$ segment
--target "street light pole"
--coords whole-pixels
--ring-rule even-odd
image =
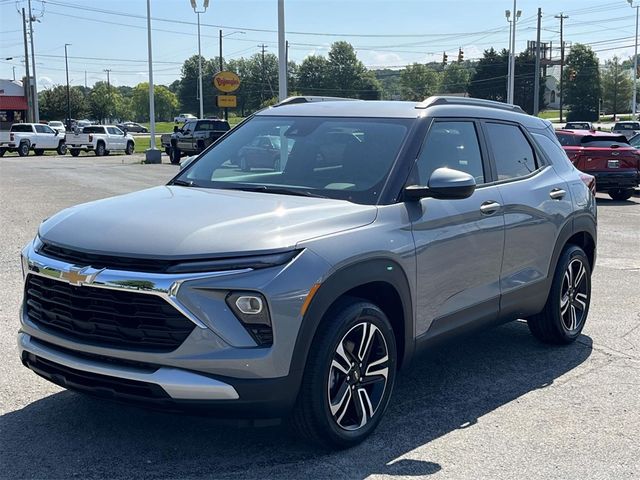
[[[70,44],[64,44],[65,54],[65,59],[66,81],[67,107],[67,117],[66,128],[71,131],[71,123],[70,100],[70,90],[69,79],[68,64],[68,60],[67,47],[72,45]]]
[[[635,8],[636,12],[635,44],[634,59],[633,83],[632,118],[634,120],[636,119],[637,107],[637,89],[638,67],[638,35],[639,19],[640,5],[633,5],[633,0],[628,0],[628,2],[632,8]]]
[[[147,26],[148,48],[148,59],[149,81],[149,103],[150,125],[150,148],[145,153],[145,163],[161,163],[161,152],[156,149],[155,136],[155,120],[154,97],[153,69],[152,62],[151,17],[150,0],[147,0]]]
[[[509,24],[509,35],[508,58],[508,67],[506,87],[507,95],[507,103],[513,103],[510,96],[511,92],[510,90],[511,68],[511,63],[512,45],[511,41],[512,33],[512,22],[510,18],[511,16],[511,10],[505,10],[505,16]]]
[[[515,55],[516,33],[516,29],[517,21],[519,17],[521,12],[517,11],[517,0],[514,0],[513,7],[513,20],[512,24],[511,53],[510,61],[511,71],[509,87],[510,91],[510,102],[512,105],[515,101],[514,89],[515,87]]]
[[[287,97],[287,67],[285,35],[285,23],[284,0],[278,0],[278,50],[279,72],[279,100],[282,101]]]
[[[197,15],[198,48],[198,66],[199,78],[198,82],[199,102],[199,118],[204,118],[203,107],[203,96],[202,73],[202,64],[201,47],[200,24],[200,14],[205,12],[208,8],[209,0],[204,0],[203,8],[200,10],[197,5],[196,0],[190,0],[192,8]]]
[[[34,49],[34,42],[33,23],[35,19],[32,14],[31,5],[31,0],[28,0],[29,20],[30,44],[31,49],[32,69],[34,81],[33,94],[34,123],[39,123],[39,112],[38,93],[37,86],[36,63]]]

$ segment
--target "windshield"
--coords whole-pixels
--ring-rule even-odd
[[[253,190],[266,192],[321,196],[366,204],[375,203],[410,127],[412,119],[402,119],[256,116],[219,141],[196,161],[189,165],[177,179],[178,183],[199,187]]]

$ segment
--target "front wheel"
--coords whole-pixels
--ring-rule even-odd
[[[67,152],[67,148],[66,143],[62,142],[60,142],[56,150],[59,155],[65,155]]]
[[[547,301],[542,312],[528,319],[528,325],[531,332],[536,338],[545,343],[556,344],[568,344],[573,342],[580,334],[585,324],[589,310],[591,294],[591,266],[585,252],[579,247],[575,245],[568,245],[562,253],[557,264]]]
[[[625,201],[627,200],[633,195],[634,191],[633,189],[612,189],[614,190],[609,190],[608,194],[613,200],[618,201]]]
[[[125,151],[126,156],[127,155],[131,155],[133,154],[135,149],[134,144],[133,142],[129,141],[127,144]]]
[[[169,154],[170,162],[175,165],[179,164],[182,155],[180,151],[177,147],[172,147]]]
[[[396,344],[393,330],[385,314],[374,304],[350,297],[328,312],[319,328],[312,345],[298,398],[291,421],[298,433],[312,442],[326,448],[347,448],[361,443],[378,425],[387,407],[394,385],[397,361]]]

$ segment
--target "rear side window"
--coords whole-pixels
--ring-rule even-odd
[[[480,148],[474,123],[470,121],[440,122],[436,121],[431,128],[424,144],[417,163],[419,179],[414,180],[425,186],[434,170],[444,167],[466,172],[473,176],[478,184],[485,183],[485,179]]]
[[[577,135],[568,134],[564,133],[556,133],[557,137],[559,141],[562,146],[579,146],[581,138]]]
[[[12,132],[33,132],[32,127],[31,125],[25,124],[16,124],[12,126],[10,130]]]
[[[533,133],[533,137],[541,148],[547,155],[550,159],[554,165],[562,165],[566,167],[572,165],[566,153],[558,144],[554,142],[550,139],[543,135],[539,134]]]
[[[537,165],[533,149],[519,127],[512,125],[492,123],[486,123],[486,129],[487,137],[493,153],[498,180],[506,180],[525,176],[533,172],[537,169]]]
[[[100,126],[88,126],[83,128],[83,133],[87,134],[91,133],[92,134],[101,134],[105,133],[104,127]]]

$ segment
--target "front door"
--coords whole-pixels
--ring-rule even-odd
[[[477,188],[470,198],[459,200],[422,199],[413,212],[412,226],[417,256],[416,301],[416,334],[437,335],[475,321],[491,322],[497,318],[500,294],[499,279],[504,243],[504,222],[501,197],[497,187],[487,183],[491,181],[485,151],[479,138],[480,124],[472,120],[435,120],[428,132],[410,182],[425,185],[434,169],[445,167],[467,172],[476,178]]]

